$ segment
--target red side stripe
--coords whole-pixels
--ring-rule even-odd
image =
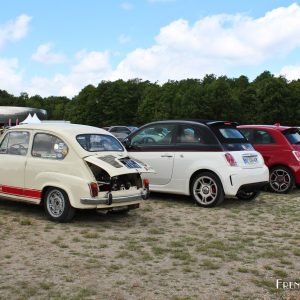
[[[0,193],[2,193],[17,196],[25,197],[29,198],[40,199],[41,197],[41,191],[32,189],[27,189],[16,187],[1,185],[0,186]]]

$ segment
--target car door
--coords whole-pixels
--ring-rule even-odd
[[[266,130],[262,129],[253,129],[253,144],[255,149],[262,154],[263,157],[266,165],[269,166],[273,163],[274,155],[274,151],[278,151],[279,149],[279,156],[277,157],[280,157],[280,153],[281,147],[276,142],[274,138],[270,132]]]
[[[151,185],[166,185],[171,181],[174,161],[174,147],[175,145],[174,140],[177,124],[169,123],[157,123],[143,127],[128,138],[125,143],[130,156],[145,162],[149,164],[153,168],[156,173],[151,174],[147,174],[147,178],[149,178]]]
[[[179,125],[176,137],[176,151],[174,163],[174,173],[173,180],[177,182],[176,185],[178,188],[181,184],[185,188],[189,183],[190,178],[193,172],[196,171],[195,167],[199,168],[208,166],[206,165],[212,158],[211,151],[215,150],[213,145],[219,144],[218,142],[214,137],[211,132],[207,127],[189,123],[183,123]]]
[[[28,196],[24,190],[25,170],[30,136],[29,132],[25,131],[11,131],[6,134],[2,140],[0,147],[0,196],[10,197],[11,198],[23,198]]]

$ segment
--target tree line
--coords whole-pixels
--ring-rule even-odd
[[[206,119],[236,121],[242,124],[273,124],[278,122],[284,125],[300,126],[300,80],[289,81],[283,76],[276,77],[267,70],[255,78],[251,83],[245,75],[237,78],[229,78],[225,76],[206,75],[203,79],[188,79],[177,81],[169,81],[161,85],[157,83],[135,79],[125,81],[121,80],[100,82],[97,87],[91,85],[85,86],[73,99],[53,96],[44,98],[38,95],[29,97],[27,93],[22,93],[18,96],[14,96],[3,90],[0,90],[0,106],[21,106],[47,109],[49,120],[68,120],[74,123],[85,124],[100,127],[114,125],[141,125],[151,121],[171,119]]]

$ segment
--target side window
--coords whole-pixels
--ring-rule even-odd
[[[49,134],[41,133],[39,133],[35,135],[32,148],[32,156],[35,157],[43,158],[48,159],[55,159],[60,160],[65,158],[68,152],[68,147],[64,141],[63,141],[59,138],[53,135]]]
[[[200,128],[196,128],[192,126],[188,125],[184,125],[180,127],[179,134],[176,139],[177,143],[199,144],[205,144],[205,142],[203,136],[204,135],[201,131]]]
[[[275,142],[275,141],[271,134],[268,132],[264,130],[254,130],[254,139],[253,143],[256,144],[274,144]]]
[[[24,156],[27,154],[29,143],[29,134],[28,132],[18,131],[14,131],[16,132],[11,132],[6,135],[3,140],[0,146],[0,153],[3,154],[19,155]]]
[[[157,124],[155,125],[146,127],[135,135],[132,139],[131,141],[131,145],[136,145],[140,146],[147,145],[166,145],[171,144],[172,140],[173,133],[175,129],[175,125],[169,124]]]

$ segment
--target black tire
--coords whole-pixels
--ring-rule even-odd
[[[277,166],[279,167],[275,167],[270,170],[270,176],[269,189],[271,192],[280,193],[288,193],[293,189],[294,185],[294,178],[290,170],[286,167],[282,166]]]
[[[48,189],[47,190],[44,196],[44,207],[47,217],[51,220],[57,222],[61,222],[61,223],[70,221],[74,216],[76,210],[70,204],[69,199],[67,194],[63,189],[53,187]]]
[[[261,191],[250,192],[248,193],[244,191],[240,191],[236,196],[239,200],[248,201],[250,201],[256,199],[261,192]]]
[[[193,198],[198,205],[204,207],[213,207],[218,205],[222,203],[224,199],[224,193],[222,185],[220,180],[217,175],[211,172],[204,172],[197,174],[193,179],[190,188],[190,192]]]

